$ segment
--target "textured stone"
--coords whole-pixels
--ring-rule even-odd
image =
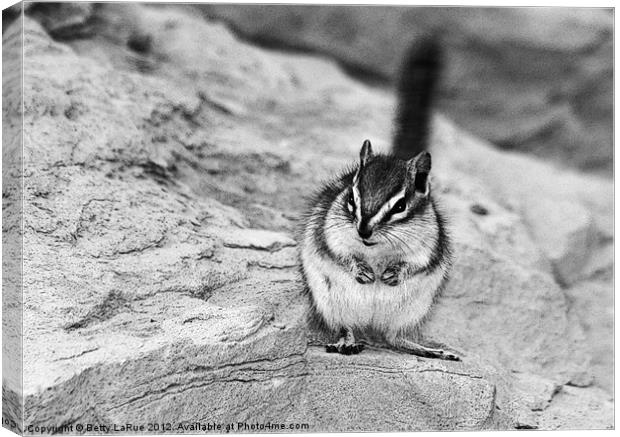
[[[90,21],[97,6],[97,4],[71,2],[46,4],[44,1],[37,3],[26,3],[26,13],[39,21],[50,35],[57,39],[73,38],[78,35],[82,36],[93,35],[86,30],[90,28]]]
[[[21,431],[21,414],[23,397],[21,386],[23,379],[23,364],[19,359],[23,354],[21,329],[23,325],[22,266],[23,249],[22,244],[23,195],[22,174],[22,131],[21,104],[23,88],[21,83],[22,69],[21,18],[17,18],[17,23],[8,29],[4,29],[2,51],[3,60],[2,67],[3,88],[2,139],[2,268],[3,275],[2,284],[2,359],[3,396],[2,409],[4,426],[15,432]],[[10,13],[12,11],[3,11],[3,16]],[[12,10],[16,15],[19,11]]]
[[[608,334],[613,332],[614,318],[614,300],[613,283],[609,281],[587,281],[565,290],[570,303],[571,311],[569,315],[575,324],[582,326],[584,331],[584,340],[588,345],[588,352],[592,355],[591,366],[593,379],[584,379],[571,381],[571,385],[587,385],[592,383],[609,393],[613,392],[614,383],[613,373],[608,370],[613,367],[614,359],[614,348],[613,337]]]
[[[26,19],[24,245],[24,397],[27,424],[49,425],[94,420],[103,423],[166,421],[175,423],[279,421],[309,423],[315,431],[383,430],[506,429],[522,424],[543,427],[563,424],[544,415],[559,398],[553,395],[546,410],[534,412],[522,393],[527,384],[561,386],[571,395],[563,405],[582,410],[581,424],[603,427],[613,423],[608,396],[597,387],[571,387],[563,384],[582,381],[592,362],[585,337],[612,338],[606,324],[585,332],[589,322],[586,312],[575,312],[556,278],[543,236],[546,223],[527,216],[528,202],[555,199],[574,202],[588,211],[600,238],[570,250],[606,251],[613,240],[611,181],[555,168],[535,159],[499,151],[456,128],[450,121],[437,116],[433,137],[434,179],[450,219],[456,252],[454,276],[423,332],[426,339],[446,344],[463,354],[463,363],[441,362],[379,350],[367,350],[354,358],[326,354],[305,325],[307,302],[298,273],[294,231],[307,194],[329,176],[356,157],[362,140],[370,137],[379,150],[388,148],[393,95],[350,80],[330,62],[307,56],[269,52],[238,41],[227,29],[176,9],[112,4],[101,12],[97,37],[60,43],[53,41],[36,21]],[[149,53],[127,55],[126,44],[135,29],[149,29],[152,40]],[[604,284],[593,305],[609,297],[609,277],[596,273],[596,280]],[[610,362],[598,360],[597,375],[611,375]],[[10,118],[18,106],[11,95],[2,115]],[[18,384],[4,381],[6,393],[21,390]],[[585,420],[592,401],[598,421]],[[473,204],[484,206],[487,215],[472,213]],[[15,202],[17,193],[8,191],[2,201]],[[121,15],[124,32],[113,32]],[[19,34],[8,30],[5,41]]]

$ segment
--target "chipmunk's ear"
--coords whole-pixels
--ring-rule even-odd
[[[430,193],[430,186],[428,178],[431,168],[431,156],[429,152],[425,151],[419,154],[407,162],[408,167],[407,172],[409,183],[412,184],[416,192],[420,193],[426,196]]]
[[[360,153],[360,159],[361,167],[365,166],[370,160],[374,155],[371,144],[369,140],[365,140],[362,146]]]

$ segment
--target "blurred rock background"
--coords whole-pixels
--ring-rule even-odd
[[[174,7],[194,9],[208,20],[224,21],[239,36],[260,45],[283,50],[317,53],[336,60],[349,74],[377,86],[391,86],[398,74],[402,55],[407,46],[422,34],[433,33],[441,36],[447,48],[447,60],[442,85],[439,91],[438,108],[464,129],[490,141],[500,148],[530,153],[585,170],[611,176],[613,168],[612,119],[613,113],[613,10],[598,8],[504,8],[262,5],[203,4]],[[65,4],[62,14],[55,13],[55,3],[27,6],[55,38],[73,38],[79,33],[89,33],[96,18],[90,13],[99,6],[88,4]]]
[[[475,130],[450,112],[450,92],[442,91],[443,106],[433,123],[434,181],[449,214],[457,255],[452,279],[423,332],[426,339],[443,342],[463,352],[464,362],[450,363],[374,350],[352,358],[326,354],[303,323],[306,305],[296,267],[295,226],[307,193],[357,156],[361,140],[370,137],[379,150],[388,150],[395,97],[388,84],[398,67],[398,54],[386,49],[399,41],[401,52],[411,36],[366,43],[369,57],[337,45],[341,39],[310,31],[333,13],[332,33],[364,20],[357,32],[378,34],[422,11],[429,14],[420,26],[443,20],[450,26],[447,85],[455,74],[453,105],[476,108],[485,100],[458,101],[465,92],[490,99],[485,123],[499,111],[519,125],[519,114],[538,111],[537,122],[551,109],[537,93],[566,80],[563,97],[580,88],[590,105],[606,93],[583,91],[604,82],[604,68],[574,76],[559,74],[580,53],[597,53],[603,46],[585,30],[611,25],[606,11],[534,10],[404,9],[397,13],[387,8],[305,8],[297,25],[303,30],[306,17],[318,17],[300,36],[332,40],[312,47],[287,41],[287,51],[266,49],[229,30],[243,27],[203,16],[234,10],[137,4],[29,4],[25,21],[4,13],[3,54],[5,61],[21,56],[22,24],[25,38],[24,113],[20,111],[21,95],[5,81],[4,125],[24,126],[24,340],[26,421],[33,424],[104,422],[226,420],[231,417],[311,422],[316,430],[370,430],[607,428],[613,426],[613,184],[605,167],[573,159],[588,156],[586,143],[575,142],[574,156],[562,155],[551,141],[545,158],[500,149],[470,133]],[[520,63],[542,50],[550,64],[534,86],[509,70],[508,65],[533,77],[541,70]],[[569,137],[577,100],[571,99],[550,117],[568,125],[551,129],[554,135]],[[17,210],[22,198],[19,190],[4,190],[3,208]],[[498,41],[509,47],[512,40],[519,57],[487,49]],[[505,106],[517,93],[515,84],[529,90],[515,106]],[[451,26],[479,36],[450,39]],[[5,156],[21,149],[18,135],[4,149]],[[581,35],[563,21],[579,15]],[[506,92],[493,100],[485,91],[493,85]],[[273,16],[254,9],[255,24]],[[470,49],[477,40],[488,41],[481,51]],[[280,43],[257,36],[262,46]],[[499,32],[492,39],[479,26]],[[335,56],[342,69],[318,49]],[[364,48],[364,37],[349,43]],[[3,302],[21,295],[14,289]],[[511,27],[515,16],[528,18]],[[470,47],[467,57],[458,47]]]
[[[583,169],[611,175],[612,170],[613,64],[613,13],[611,9],[563,8],[512,8],[329,6],[251,5],[244,7],[212,4],[195,6],[206,18],[222,20],[244,38],[267,46],[320,53],[335,59],[355,76],[381,84],[391,84],[397,76],[403,52],[420,34],[432,32],[442,36],[447,47],[446,66],[438,107],[461,127],[492,142],[500,148],[528,152]]]

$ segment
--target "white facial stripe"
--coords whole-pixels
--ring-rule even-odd
[[[372,228],[383,219],[400,199],[405,196],[405,191],[406,187],[403,187],[400,191],[386,202],[374,216],[370,219],[369,224],[370,228]]]
[[[355,213],[358,223],[361,221],[361,196],[357,184],[354,184],[352,188],[354,200]]]

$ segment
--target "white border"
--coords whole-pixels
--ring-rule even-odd
[[[329,1],[321,0],[311,2],[296,0],[281,1],[265,0],[259,1],[255,0],[235,1],[213,0],[205,3],[280,4],[332,4],[355,5],[374,5],[437,6],[503,7],[573,7],[596,8],[614,8],[616,4],[612,1],[543,1],[539,2],[527,1],[501,1],[477,0],[473,1],[455,0],[442,4],[433,4],[428,1],[422,1],[410,0],[406,1],[348,0]],[[615,151],[615,127],[618,122],[618,114],[615,110],[618,100],[615,90],[615,85],[617,77],[617,64],[618,36],[614,31],[614,176],[616,171],[617,155]],[[334,433],[330,434],[320,433],[313,433],[313,435],[328,437],[338,435],[349,437],[365,437],[370,433],[348,433],[344,434]],[[553,436],[575,436],[580,435],[582,431],[537,431],[537,433],[553,432]],[[514,431],[486,431],[483,436],[503,436],[514,435]],[[417,436],[427,437],[437,434],[429,432],[421,432],[419,433],[400,433],[396,435]],[[609,435],[614,431],[587,431],[589,435],[598,436]],[[173,0],[154,0],[150,2],[163,3],[202,3]],[[4,9],[18,2],[7,0],[0,0],[0,6]],[[4,428],[0,427],[0,437],[14,436],[15,434]],[[615,362],[617,362],[618,353],[617,334],[614,338],[615,352]],[[614,189],[614,212],[619,199],[619,193]],[[614,214],[614,235],[618,235],[618,221]],[[477,432],[459,432],[459,435],[477,435]],[[291,434],[281,434],[276,435],[291,436],[299,436],[309,433]],[[614,260],[618,254],[618,245],[614,246]],[[618,377],[618,369],[615,365],[615,382]],[[615,266],[614,262],[614,292],[615,290]],[[614,407],[615,413],[615,419],[617,424],[617,411]],[[618,328],[615,322],[615,335]],[[0,130],[2,127],[2,122],[0,118]],[[0,266],[2,256],[0,250]],[[518,431],[529,433],[534,431]],[[170,436],[178,436],[178,434],[170,434]],[[0,153],[0,168],[2,158]],[[77,0],[81,2],[88,2],[84,0]],[[119,2],[130,3],[124,0]],[[165,434],[156,434],[160,437]],[[2,54],[0,50],[0,63]],[[391,436],[395,433],[386,434]]]

